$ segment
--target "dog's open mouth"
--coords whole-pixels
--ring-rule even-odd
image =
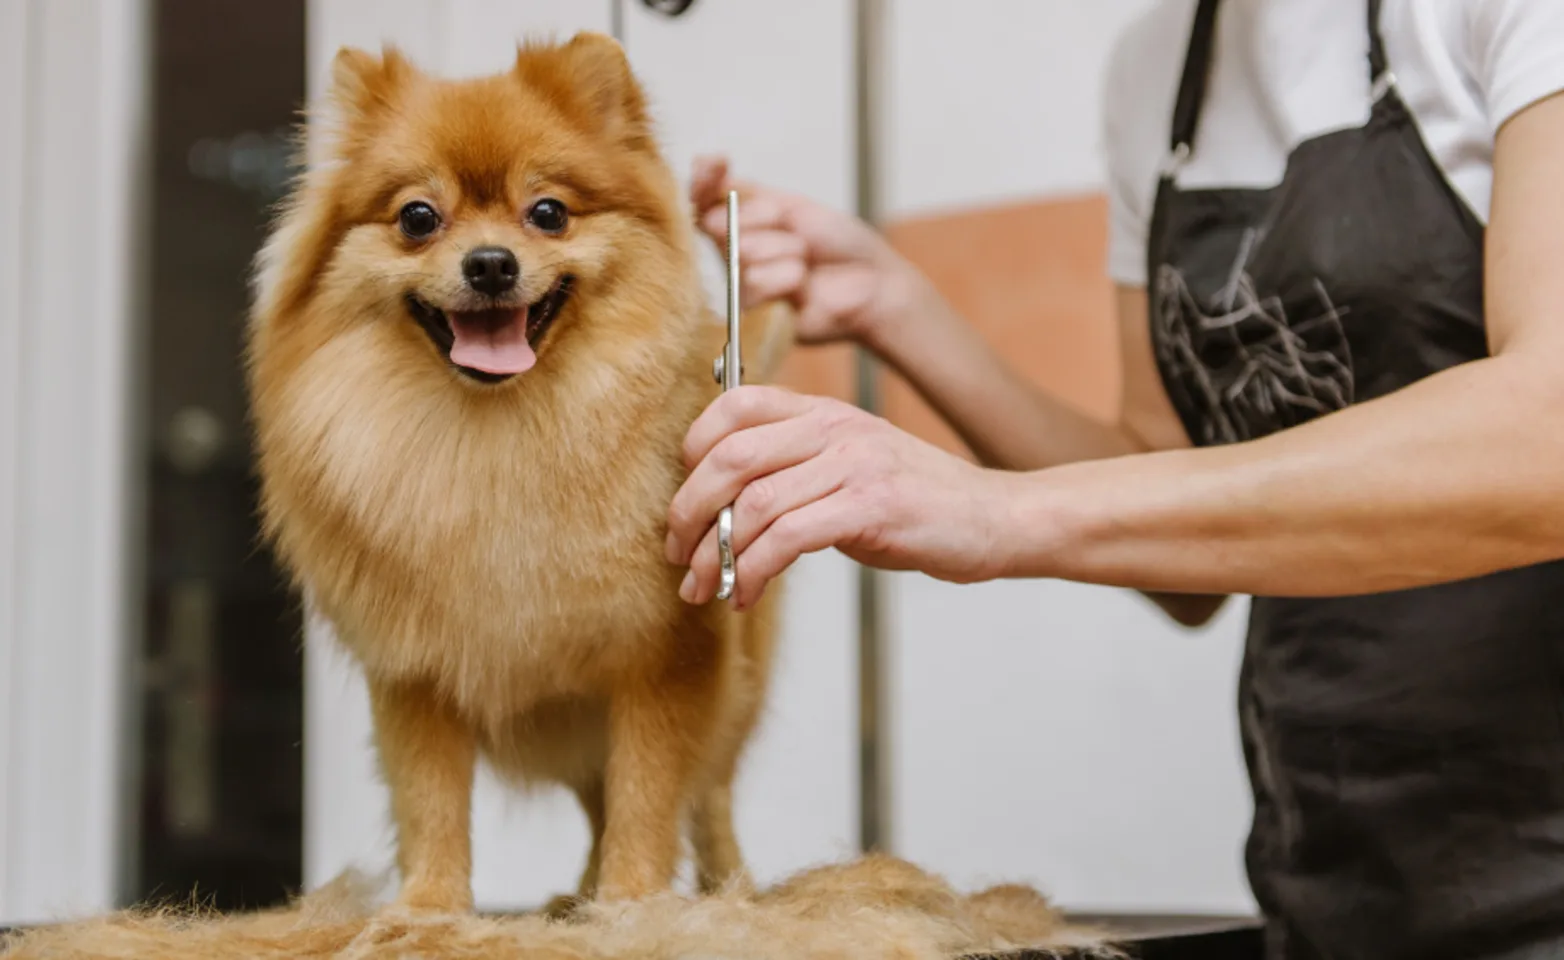
[[[444,357],[463,375],[483,383],[497,383],[528,370],[536,363],[536,350],[567,300],[574,282],[572,276],[561,277],[545,295],[528,306],[495,308],[475,311],[447,311],[439,309],[409,293],[406,299],[409,311]]]

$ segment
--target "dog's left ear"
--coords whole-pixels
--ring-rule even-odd
[[[601,33],[586,31],[578,34],[565,45],[545,50],[525,46],[518,50],[515,72],[524,82],[555,91],[571,100],[584,124],[630,147],[642,147],[650,144],[651,132],[644,94],[631,69],[622,46],[612,37]]]
[[[357,121],[373,119],[389,109],[413,75],[415,69],[396,47],[387,45],[379,56],[358,48],[342,47],[332,60],[330,96],[347,119]]]

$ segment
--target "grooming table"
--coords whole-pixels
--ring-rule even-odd
[[[1108,931],[1125,950],[1138,960],[1261,960],[1261,938],[1258,923],[1242,918],[1178,917],[1153,917],[1126,915],[1072,916],[1071,920]],[[1071,956],[1029,952],[989,957],[969,957],[962,960],[1072,960]],[[14,929],[0,926],[0,940]]]
[[[1263,944],[1259,922],[1251,918],[1233,917],[1118,915],[1070,915],[1070,921],[1105,931],[1112,940],[1138,960],[1261,960]],[[1024,960],[1040,960],[1034,956]]]

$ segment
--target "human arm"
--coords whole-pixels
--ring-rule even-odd
[[[715,582],[715,549],[707,530],[717,507],[737,495],[741,604],[801,553],[834,545],[867,562],[963,581],[1019,576],[1054,577],[1155,591],[1281,595],[1338,595],[1421,586],[1564,557],[1564,283],[1564,186],[1553,169],[1564,150],[1564,97],[1556,96],[1521,111],[1498,132],[1486,268],[1491,357],[1449,369],[1396,392],[1259,440],[1214,448],[1165,450],[1086,461],[1022,473],[987,470],[957,461],[893,428],[834,402],[773,391],[724,396],[692,428],[688,452],[696,467],[677,501],[669,556],[692,563],[692,599],[704,599]]]

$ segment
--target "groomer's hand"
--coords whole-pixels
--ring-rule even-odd
[[[916,569],[945,580],[970,583],[999,575],[1012,475],[981,469],[844,402],[761,386],[745,386],[721,395],[692,425],[683,448],[691,473],[671,504],[668,561],[691,567],[680,592],[685,601],[702,604],[714,597],[720,579],[715,520],[722,506],[733,503],[737,583],[734,600],[740,609],[754,605],[769,582],[802,555],[834,546],[858,562],[886,569]]]
[[[727,196],[730,188],[740,193],[740,225],[741,295],[746,306],[778,299],[790,300],[798,312],[796,327],[801,342],[821,342],[850,339],[868,343],[926,298],[923,276],[878,233],[857,218],[808,199],[752,183],[733,180],[725,158],[709,157],[696,160],[690,189],[699,227],[723,249],[727,240]]]

